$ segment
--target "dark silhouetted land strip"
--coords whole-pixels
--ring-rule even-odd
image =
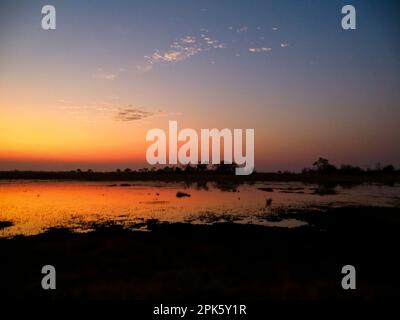
[[[62,172],[17,171],[0,171],[0,180],[66,180],[89,181],[141,181],[202,182],[214,181],[221,182],[243,183],[261,181],[283,181],[281,182],[295,181],[311,183],[332,183],[348,185],[372,182],[381,183],[391,185],[400,182],[400,173],[395,172],[390,174],[380,173],[344,174],[337,173],[331,174],[275,173],[254,173],[248,176],[237,176],[233,174],[227,174],[211,172],[199,173],[177,173],[155,172],[78,172],[74,171]]]
[[[2,295],[7,298],[22,298],[81,299],[106,298],[155,299],[159,301],[184,300],[197,301],[216,298],[255,300],[272,299],[389,299],[398,298],[398,291],[400,263],[398,256],[400,217],[400,208],[356,207],[346,207],[299,211],[286,211],[279,214],[281,218],[294,217],[309,222],[308,226],[292,229],[226,223],[210,225],[166,224],[149,221],[148,226],[149,232],[129,231],[117,225],[98,225],[95,232],[84,234],[76,234],[64,229],[54,229],[45,234],[34,236],[0,240],[1,263],[0,267]],[[57,290],[49,292],[41,290],[41,267],[45,264],[53,264],[57,270]],[[341,287],[341,267],[349,263],[357,268],[357,291],[344,291]]]
[[[58,172],[22,171],[17,170],[11,171],[0,171],[0,180],[21,179],[54,180],[74,180],[97,181],[153,181],[157,180],[164,181],[194,181],[203,182],[207,181],[230,182],[236,183],[258,181],[297,181],[317,183],[357,184],[367,182],[375,182],[389,184],[400,182],[400,169],[396,169],[393,165],[387,165],[383,167],[378,163],[375,169],[363,169],[359,167],[345,164],[338,168],[329,162],[329,160],[324,158],[320,158],[313,163],[311,168],[304,168],[301,173],[294,173],[289,171],[272,173],[258,172],[254,171],[251,175],[243,176],[238,176],[234,174],[238,164],[229,164],[222,161],[218,164],[210,165],[203,164],[180,166],[156,168],[157,167],[134,170],[127,168],[123,170],[118,169],[113,172],[95,172],[90,169],[83,171],[80,169],[69,171]]]

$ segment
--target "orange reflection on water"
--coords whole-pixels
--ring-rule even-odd
[[[116,183],[98,182],[94,183],[86,182],[16,182],[18,183],[0,183],[0,220],[13,222],[14,226],[1,231],[0,235],[29,234],[36,234],[47,228],[55,226],[74,226],[84,222],[112,219],[134,220],[138,218],[149,219],[157,219],[169,221],[181,221],[189,218],[196,213],[209,210],[228,210],[234,208],[238,209],[243,206],[252,207],[257,203],[253,193],[244,191],[241,195],[242,205],[239,201],[239,193],[227,192],[218,192],[218,197],[210,196],[212,192],[193,188],[187,189],[182,185],[158,183],[148,184],[144,183],[122,187],[120,182]],[[176,196],[177,192],[187,192],[191,196],[179,198]],[[231,210],[233,214],[235,210]]]
[[[128,224],[150,219],[173,222],[182,221],[189,221],[193,223],[204,222],[203,218],[209,215],[240,219],[242,223],[266,223],[258,218],[274,209],[290,206],[306,206],[337,203],[338,204],[391,205],[399,195],[400,186],[391,187],[367,185],[349,189],[335,188],[337,192],[323,196],[314,193],[316,185],[304,185],[300,183],[261,183],[253,185],[228,186],[216,186],[211,183],[200,186],[188,186],[182,183],[144,182],[119,182],[39,181],[7,182],[2,181],[0,185],[0,221],[11,221],[13,226],[0,230],[0,237],[5,236],[38,234],[51,227],[67,227],[82,231],[83,226],[91,222],[116,221]],[[283,226],[296,226],[302,223],[298,221],[284,221]],[[177,198],[177,192],[190,193],[190,197]],[[266,192],[258,189],[267,185],[274,192]],[[266,199],[271,199],[271,206],[266,205]]]

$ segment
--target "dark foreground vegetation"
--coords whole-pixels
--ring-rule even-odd
[[[55,299],[117,299],[122,298],[166,301],[179,300],[199,301],[203,299],[231,299],[238,300],[290,299],[303,300],[394,299],[398,297],[400,262],[398,258],[400,208],[356,207],[339,208],[319,208],[302,211],[286,211],[265,219],[295,218],[307,222],[308,226],[292,229],[223,223],[211,225],[169,224],[148,221],[147,226],[150,232],[131,231],[114,224],[95,226],[95,231],[85,234],[77,234],[65,229],[53,229],[41,235],[0,240],[1,263],[0,267],[2,294],[4,298]],[[46,264],[53,264],[57,270],[57,290],[45,292],[41,288],[41,267]],[[354,265],[357,271],[357,290],[344,291],[341,286],[342,267],[349,264]]]

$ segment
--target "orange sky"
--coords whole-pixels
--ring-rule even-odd
[[[66,2],[59,3],[58,15],[60,23],[56,30],[44,32],[34,12],[38,11],[34,2],[15,4],[9,1],[0,15],[0,170],[25,169],[62,169],[91,168],[107,170],[125,167],[137,168],[145,165],[146,132],[153,128],[167,129],[169,120],[177,120],[179,128],[255,129],[255,163],[258,170],[298,170],[313,163],[320,156],[328,158],[335,164],[350,163],[364,167],[373,166],[378,162],[400,165],[399,105],[400,101],[399,91],[398,36],[392,31],[394,22],[388,12],[384,26],[377,21],[352,33],[344,33],[328,24],[316,30],[307,17],[312,13],[296,3],[296,19],[286,11],[279,10],[279,16],[270,15],[285,4],[260,3],[246,14],[241,7],[230,6],[231,12],[218,1],[206,12],[195,2],[187,1],[186,7],[174,21],[176,10],[167,6],[156,11],[145,2],[137,4],[136,10],[141,10],[141,18],[132,19],[135,12],[128,1],[117,8],[108,8],[108,2],[97,8],[81,6],[80,11]],[[336,18],[333,7],[320,12],[327,20]],[[207,14],[211,12],[221,12],[218,22]],[[382,32],[374,33],[378,25]]]

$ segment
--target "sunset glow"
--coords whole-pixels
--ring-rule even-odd
[[[298,170],[309,165],[321,155],[337,164],[352,163],[364,167],[373,166],[378,162],[400,165],[399,107],[399,43],[395,32],[386,32],[398,27],[389,5],[380,18],[369,5],[360,5],[360,12],[375,19],[359,21],[358,31],[344,33],[339,24],[340,13],[327,3],[318,7],[318,13],[310,9],[311,4],[253,1],[245,13],[241,4],[229,4],[229,11],[221,1],[186,1],[173,8],[164,3],[120,1],[117,9],[109,2],[101,1],[96,12],[86,3],[54,1],[58,16],[57,30],[46,32],[40,28],[40,15],[32,15],[34,2],[8,2],[1,7],[0,36],[2,43],[0,53],[0,170],[26,169],[67,170],[78,169],[114,170],[120,167],[140,168],[146,165],[146,132],[153,128],[167,128],[169,120],[176,120],[185,128],[255,128],[255,165],[258,170]],[[313,20],[317,13],[324,22],[316,29]],[[387,84],[377,87],[378,82]]]

